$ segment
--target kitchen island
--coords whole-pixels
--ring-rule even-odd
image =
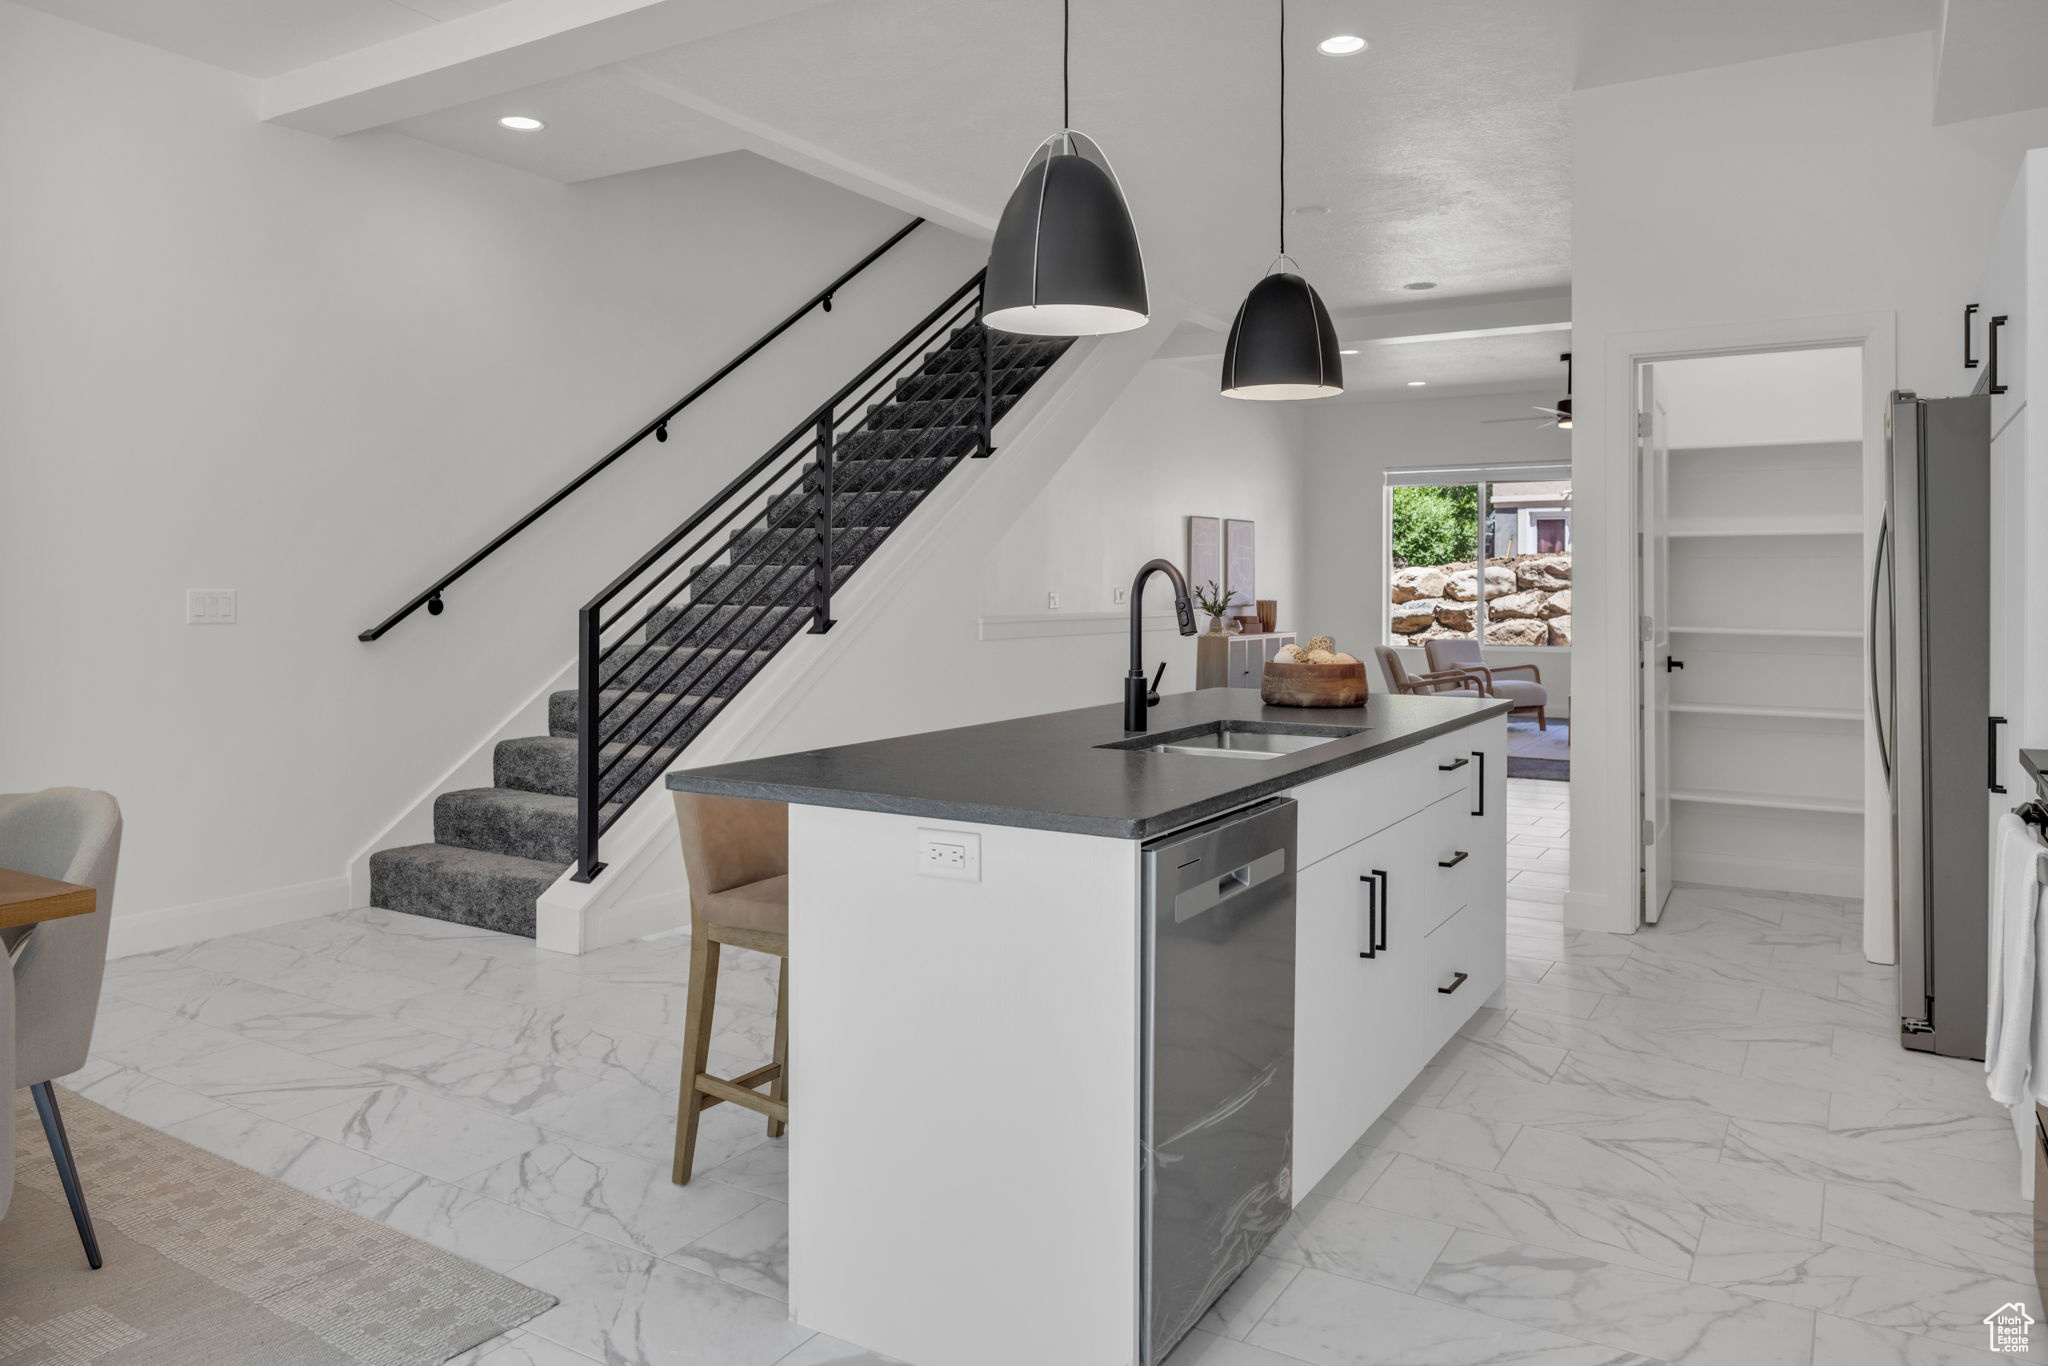
[[[790,803],[790,1309],[800,1323],[919,1366],[1113,1366],[1155,1360],[1437,1051],[1503,985],[1505,701],[1393,696],[1353,709],[1268,708],[1248,689],[1214,689],[1163,698],[1144,733],[1125,733],[1118,707],[1105,706],[673,773],[670,788]],[[1208,830],[1249,830],[1287,831],[1284,856],[1228,853],[1211,869],[1177,853]],[[1192,1122],[1166,1121],[1163,1094],[1190,1078],[1236,1070],[1227,1098]],[[1206,1226],[1216,1247],[1184,1246]]]

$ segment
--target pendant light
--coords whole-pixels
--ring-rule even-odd
[[[985,283],[983,322],[992,329],[1022,335],[1064,337],[1116,333],[1141,327],[1148,321],[1149,303],[1143,260],[1135,229],[1120,186],[1098,144],[1070,127],[1068,64],[1071,25],[1070,0],[1063,0],[1062,129],[1039,145],[1002,212],[990,252]]]
[[[1221,385],[1223,396],[1246,399],[1287,400],[1332,396],[1343,393],[1342,362],[1337,334],[1324,302],[1302,276],[1281,266],[1296,265],[1286,251],[1286,123],[1285,0],[1280,0],[1279,45],[1280,97],[1279,180],[1279,253],[1265,276],[1253,286],[1235,317],[1225,348]]]

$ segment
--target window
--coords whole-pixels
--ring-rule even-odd
[[[1430,638],[1477,638],[1490,645],[1569,646],[1571,635],[1571,486],[1568,467],[1501,467],[1389,473],[1388,477],[1389,543],[1391,549],[1389,643],[1419,648]]]

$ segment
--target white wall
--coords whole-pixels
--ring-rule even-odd
[[[1938,394],[1955,370],[1962,315],[2024,148],[2048,142],[2048,111],[1932,127],[1932,40],[1916,35],[1580,92],[1573,97],[1573,256],[1575,353],[1579,356],[1574,435],[1576,700],[1587,720],[1574,737],[1572,882],[1566,920],[1575,926],[1627,931],[1635,925],[1634,777],[1630,729],[1634,472],[1626,356],[1657,349],[1656,333],[1687,346],[1716,327],[1732,346],[1759,324],[1877,312],[1896,315],[1896,384]]]
[[[573,655],[573,608],[979,265],[979,247],[927,227],[676,426],[674,440],[636,453],[452,591],[443,617],[416,616],[374,646],[354,638],[721,362],[903,222],[899,213],[744,154],[567,187],[385,133],[330,140],[256,122],[253,82],[0,2],[0,149],[8,206],[0,218],[0,585],[0,634],[10,645],[0,677],[0,791],[74,782],[113,791],[127,812],[120,917],[203,903],[258,914],[339,907],[348,857]],[[185,588],[238,588],[242,621],[232,628],[184,626]]]
[[[1305,416],[1304,442],[1308,485],[1306,622],[1361,658],[1385,640],[1390,569],[1385,489],[1387,471],[1443,466],[1557,464],[1569,459],[1568,438],[1546,423],[1486,421],[1531,416],[1530,405],[1555,403],[1554,390],[1523,394],[1338,402],[1310,406]],[[1568,715],[1573,649],[1552,647],[1486,647],[1486,658],[1497,663],[1535,663],[1552,698],[1552,716]],[[1369,670],[1373,688],[1384,686],[1376,663]],[[1582,563],[1574,553],[1575,581]]]
[[[1702,357],[1657,365],[1656,394],[1666,411],[1670,444],[1675,447],[1722,447],[1827,442],[1861,442],[1864,432],[1861,355],[1855,347]]]
[[[982,590],[982,612],[989,617],[1041,616],[1050,631],[1073,613],[1127,613],[1113,598],[1114,589],[1127,589],[1138,566],[1157,555],[1186,568],[1186,517],[1201,515],[1252,520],[1257,526],[1256,596],[1280,602],[1281,630],[1295,629],[1302,604],[1303,498],[1298,407],[1223,399],[1211,373],[1184,363],[1154,362],[1145,370],[989,555]],[[1171,601],[1163,582],[1149,584],[1145,606],[1149,615],[1171,614]],[[1182,688],[1192,686],[1192,646],[1185,674],[1177,661],[1167,675]],[[1046,607],[1051,592],[1061,599],[1057,614]]]

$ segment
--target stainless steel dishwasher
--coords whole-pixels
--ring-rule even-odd
[[[1291,1212],[1295,924],[1295,801],[1276,799],[1154,841],[1143,848],[1144,888],[1140,1363],[1157,1366],[1283,1226]]]

